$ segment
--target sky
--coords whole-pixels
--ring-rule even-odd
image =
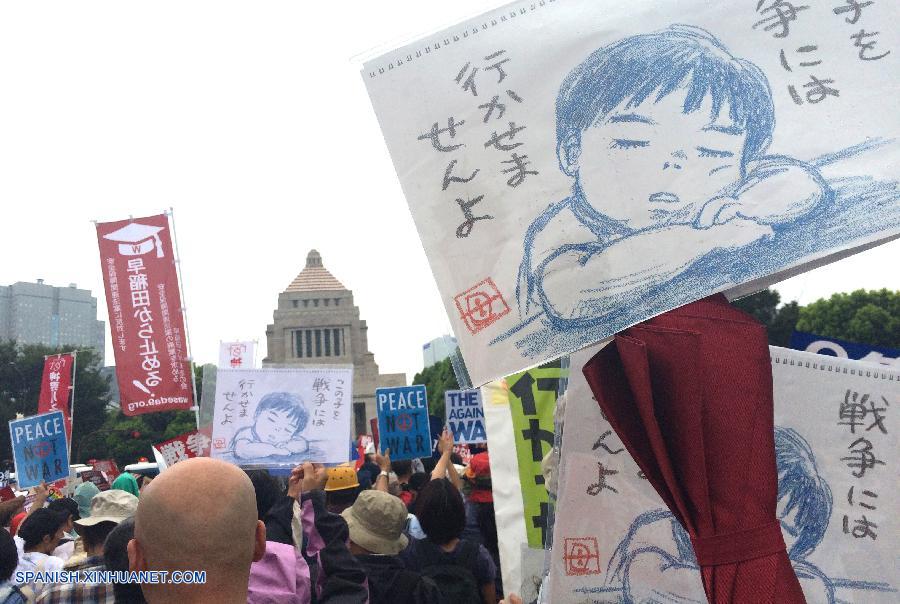
[[[74,283],[98,296],[98,317],[108,323],[93,222],[151,215],[173,208],[193,355],[198,363],[217,362],[219,340],[256,339],[265,354],[265,333],[280,294],[302,269],[309,249],[318,249],[328,270],[351,290],[368,326],[369,346],[383,372],[405,372],[410,379],[422,366],[422,344],[451,330],[359,72],[362,61],[414,38],[502,4],[471,0],[448,3],[396,0],[389,2],[206,2],[183,0],[178,2],[4,3],[0,5],[0,197],[3,227],[0,238],[0,284],[41,279],[58,287]],[[784,299],[807,303],[835,292],[864,288],[900,289],[900,241],[778,284]]]

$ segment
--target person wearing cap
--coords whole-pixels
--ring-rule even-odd
[[[76,488],[73,498],[78,505],[79,517],[86,518],[90,517],[91,499],[101,491],[93,482],[88,481],[81,484]]]
[[[118,489],[130,493],[136,497],[140,497],[140,490],[136,476],[128,472],[122,472],[113,482],[110,489]]]
[[[138,499],[129,493],[119,490],[111,490],[97,494],[91,501],[90,517],[75,520],[75,525],[84,542],[85,557],[70,560],[63,569],[69,571],[101,571],[105,569],[103,557],[105,541],[110,532],[120,523],[126,519],[133,516],[137,509]],[[37,598],[36,602],[42,604],[81,603],[95,602],[102,603],[115,601],[112,585],[104,583],[79,582],[73,583],[54,584],[48,588]]]
[[[396,602],[415,604],[437,603],[444,601],[436,584],[418,573],[406,569],[398,554],[408,546],[408,539],[403,533],[407,518],[407,509],[400,499],[381,490],[368,490],[361,493],[353,504],[341,513],[349,528],[349,548],[366,572],[369,588],[370,604],[386,604]]]
[[[356,471],[350,464],[344,464],[327,469],[328,480],[324,489],[326,496],[326,506],[329,512],[339,514],[354,503],[361,490]]]

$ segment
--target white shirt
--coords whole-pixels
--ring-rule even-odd
[[[21,582],[17,581],[17,572],[46,572],[59,571],[63,569],[64,563],[62,559],[37,552],[29,552],[20,555],[18,564],[10,580],[23,588],[27,587],[30,588],[35,598],[43,592],[41,591],[53,583]]]

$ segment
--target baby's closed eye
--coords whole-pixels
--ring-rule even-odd
[[[697,148],[698,155],[701,157],[729,158],[734,156],[733,152],[725,150],[720,150],[702,146],[698,146]]]
[[[610,145],[610,149],[630,149],[647,147],[651,144],[649,140],[628,139],[612,138]]]

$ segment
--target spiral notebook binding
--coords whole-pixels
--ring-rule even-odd
[[[900,371],[888,369],[866,368],[865,369],[843,366],[842,362],[853,361],[849,359],[836,359],[832,362],[824,360],[818,361],[805,360],[779,355],[773,352],[772,359],[774,364],[836,373],[887,381],[900,381]]]

